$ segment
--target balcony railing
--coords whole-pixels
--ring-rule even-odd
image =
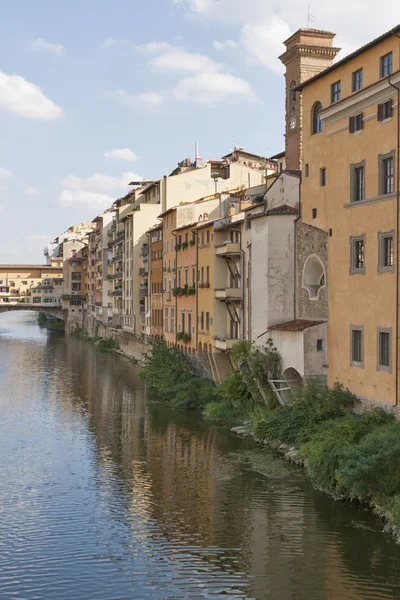
[[[123,278],[123,274],[121,270],[120,272],[118,272],[111,276],[112,278],[112,279],[116,280],[121,279]]]
[[[122,290],[117,290],[113,292],[110,294],[115,297],[122,297]]]
[[[148,275],[148,268],[144,267],[141,267],[139,270],[139,276],[144,276]]]
[[[148,294],[148,287],[142,287],[144,288],[140,288],[139,292],[139,296],[147,296]]]
[[[121,243],[125,240],[125,233],[122,233],[117,236],[112,245],[115,246]]]
[[[216,251],[216,255],[222,257],[236,255],[240,255],[241,253],[241,248],[240,243],[234,242],[229,242],[221,244],[215,247]]]
[[[217,299],[224,300],[228,300],[236,301],[241,299],[241,288],[234,287],[230,288],[218,289],[215,290],[215,296]]]
[[[112,259],[112,263],[114,263],[122,261],[123,257],[122,258],[122,254],[121,254],[114,256]]]
[[[144,257],[148,256],[149,252],[149,250],[148,246],[144,246],[143,248],[142,246],[141,255]]]

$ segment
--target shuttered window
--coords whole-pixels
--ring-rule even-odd
[[[386,102],[378,105],[378,121],[382,121],[386,119],[391,118],[393,114],[393,103],[392,99],[391,99]]]
[[[353,116],[349,118],[349,129],[350,133],[354,133],[363,129],[363,113],[359,113],[358,115]]]

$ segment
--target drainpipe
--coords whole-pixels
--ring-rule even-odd
[[[242,264],[242,339],[245,340],[245,333],[246,329],[245,322],[246,324],[245,315],[245,275],[246,271],[245,270],[245,255],[244,251],[241,246]],[[242,233],[241,231],[240,238],[240,243],[242,247]]]
[[[195,235],[196,251],[196,255],[195,278],[195,285],[196,305],[195,323],[196,339],[196,353],[198,350],[198,232],[195,230],[191,230],[193,231]],[[214,316],[213,314],[213,318],[214,320]]]
[[[396,228],[396,315],[395,328],[396,344],[395,346],[396,350],[395,354],[396,358],[396,370],[395,383],[396,387],[395,394],[395,407],[399,405],[399,355],[399,343],[398,339],[399,335],[399,266],[399,235],[400,229],[399,224],[400,214],[399,216],[400,202],[400,88],[391,83],[390,76],[388,78],[389,83],[397,92],[397,150],[396,148],[397,159],[396,210],[397,219]],[[395,35],[400,39],[400,37],[396,33]]]

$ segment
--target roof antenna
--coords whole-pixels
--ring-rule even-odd
[[[316,22],[316,20],[314,16],[312,15],[310,10],[311,8],[311,4],[309,4],[308,7],[308,11],[307,28],[310,29],[311,24]]]

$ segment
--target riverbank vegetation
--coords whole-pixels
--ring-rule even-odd
[[[99,347],[104,350],[118,350],[119,346],[118,342],[112,338],[103,338],[97,335],[93,336],[89,336],[84,329],[79,327],[74,330],[73,335],[77,337],[81,338],[90,343]]]
[[[376,408],[360,414],[353,412],[359,403],[355,396],[338,384],[332,389],[312,379],[295,394],[291,405],[253,415],[253,432],[256,439],[266,442],[285,443],[297,448],[315,488],[328,494],[335,499],[354,501],[368,504],[379,509],[388,521],[388,529],[400,533],[400,423],[396,422],[394,416]]]
[[[228,422],[249,421],[255,439],[276,448],[283,444],[302,461],[315,488],[328,494],[336,500],[346,500],[367,504],[378,509],[387,520],[387,528],[400,534],[400,425],[391,414],[377,408],[361,413],[356,411],[360,400],[338,383],[332,389],[317,380],[311,380],[293,394],[292,404],[282,407],[278,405],[266,379],[278,377],[280,370],[280,358],[270,341],[264,348],[256,348],[247,342],[240,342],[233,349],[232,358],[236,368],[228,379],[217,386],[206,378],[198,375],[190,359],[176,348],[169,348],[164,341],[151,342],[151,352],[146,357],[142,376],[159,399],[167,401],[173,408],[202,408],[207,418]]]
[[[48,319],[47,315],[42,312],[39,312],[38,317],[38,323],[40,327],[49,329],[50,330],[64,331],[65,329],[65,325],[63,321],[61,320],[49,318]]]

